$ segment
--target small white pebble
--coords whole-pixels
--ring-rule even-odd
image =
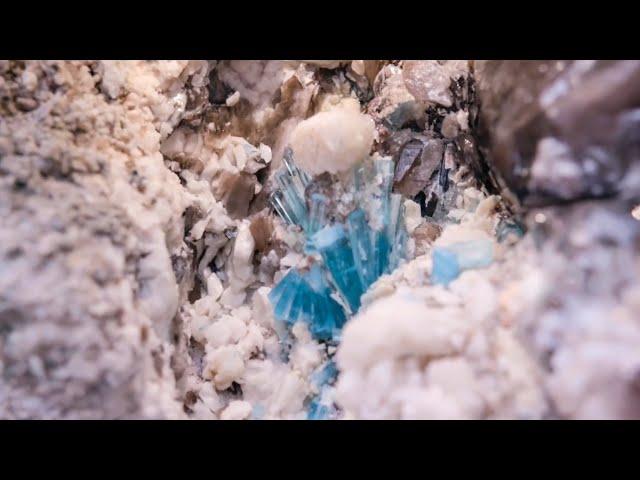
[[[225,104],[226,102],[226,106],[231,107],[235,105],[239,102],[240,98],[240,94],[239,91],[236,91],[226,99]]]
[[[370,117],[347,108],[336,108],[329,111],[321,112],[299,123],[292,133],[290,143],[296,163],[309,173],[314,175],[326,172],[335,173],[348,170],[361,161],[368,155],[373,142],[374,132],[374,123]]]
[[[38,79],[36,75],[32,72],[28,70],[25,70],[22,75],[22,84],[28,91],[32,91],[36,89],[38,83]]]

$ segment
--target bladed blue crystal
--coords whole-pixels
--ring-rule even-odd
[[[331,290],[319,265],[314,265],[306,272],[302,273],[295,269],[290,270],[270,293],[269,298],[274,308],[274,315],[276,319],[291,326],[298,321],[302,321],[306,323],[314,337],[324,340],[328,340],[332,338],[334,330],[340,329],[346,321],[344,311],[340,306],[331,296]]]
[[[344,228],[341,224],[333,224],[335,225],[325,227],[316,233],[313,237],[313,244],[323,257],[324,264],[330,273],[333,281],[342,297],[346,300],[352,312],[356,312],[360,306],[360,297],[364,290],[349,241]]]
[[[334,410],[331,406],[324,405],[318,397],[314,397],[310,403],[307,415],[307,420],[326,420],[330,419],[332,414]]]
[[[343,223],[330,219],[327,211],[329,199],[317,191],[306,198],[306,188],[312,179],[294,164],[289,150],[284,157],[284,167],[274,174],[278,188],[271,196],[271,203],[278,214],[288,223],[301,227],[306,238],[305,253],[320,256],[321,265],[315,264],[306,272],[293,269],[274,287],[269,296],[276,319],[290,326],[299,321],[305,321],[314,337],[325,340],[336,338],[347,317],[346,309],[350,315],[357,312],[361,304],[361,297],[380,276],[396,268],[405,255],[407,235],[404,223],[404,212],[401,195],[391,193],[394,165],[390,159],[380,158],[360,164],[352,173],[355,207],[347,216]],[[375,229],[366,213],[372,206],[381,214]]]
[[[315,372],[311,375],[311,383],[318,389],[323,386],[327,384],[333,383],[337,376],[338,372],[336,364],[332,361],[328,361],[323,365]]]
[[[351,188],[355,205],[342,222],[333,217],[344,218],[340,213],[328,212],[329,199],[317,191],[307,196],[307,187],[312,179],[295,165],[289,149],[284,156],[284,167],[274,175],[278,189],[271,194],[271,202],[276,212],[289,224],[300,226],[306,239],[303,251],[314,259],[310,268],[302,269],[292,268],[269,293],[282,346],[281,353],[285,361],[294,340],[288,329],[299,321],[305,322],[314,338],[334,344],[340,341],[342,327],[347,320],[347,315],[356,313],[361,306],[361,297],[378,278],[396,268],[405,256],[407,237],[402,196],[391,193],[395,164],[389,159],[380,158],[360,164],[352,173]],[[328,398],[327,389],[337,376],[337,367],[333,361],[329,361],[313,373],[311,381],[321,392],[309,402],[307,418],[319,420],[333,418],[337,415],[336,407]],[[374,210],[380,217],[373,220],[367,216]],[[253,417],[260,417],[260,411]]]

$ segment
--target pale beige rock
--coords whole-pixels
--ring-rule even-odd
[[[296,163],[311,174],[317,174],[325,172],[336,173],[346,171],[363,160],[369,153],[373,142],[374,128],[372,120],[367,116],[348,109],[336,108],[336,109],[319,113],[310,118],[299,123],[291,135],[290,142]]]

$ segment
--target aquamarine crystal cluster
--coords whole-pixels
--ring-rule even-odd
[[[287,223],[301,228],[306,238],[306,252],[311,258],[311,267],[291,269],[272,290],[269,296],[276,319],[290,326],[299,321],[305,322],[316,339],[328,341],[334,339],[349,316],[357,312],[361,304],[361,296],[380,276],[395,269],[404,255],[407,236],[403,213],[402,196],[391,192],[394,167],[392,159],[379,158],[366,161],[351,172],[348,188],[350,213],[343,215],[329,209],[329,203],[338,201],[306,188],[313,182],[310,176],[296,166],[289,155],[285,155],[283,168],[274,175],[279,188],[271,195],[271,202],[275,210]],[[369,211],[376,211],[377,219],[368,218]]]
[[[301,271],[297,269],[293,269],[274,287],[269,296],[274,308],[274,316],[279,320],[284,321],[289,327],[301,320],[306,323],[314,337],[321,340],[329,340],[333,338],[335,332],[340,329],[346,320],[345,312],[339,303],[331,296],[332,292],[331,287],[323,270],[316,264],[306,271]]]
[[[331,190],[319,193],[317,188],[311,188],[314,180],[294,164],[289,151],[284,158],[284,167],[275,173],[276,189],[270,199],[275,211],[289,224],[300,228],[305,237],[304,248],[307,258],[303,268],[292,268],[271,291],[269,295],[277,322],[288,327],[280,336],[285,350],[291,340],[287,330],[299,321],[304,322],[316,340],[335,343],[339,340],[340,331],[350,315],[356,313],[361,305],[361,296],[382,275],[395,269],[404,257],[407,239],[401,195],[392,193],[394,165],[392,160],[383,158],[369,159],[352,171],[342,192],[347,200],[333,198]],[[318,394],[308,402],[308,418],[319,420],[336,417],[337,412],[328,392],[338,373],[335,364],[331,360],[311,378]],[[374,212],[374,219],[369,212]]]

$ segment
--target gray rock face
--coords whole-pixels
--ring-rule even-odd
[[[479,130],[483,149],[503,181],[525,205],[540,205],[627,193],[637,188],[638,156],[640,149],[640,61],[515,61],[477,61],[475,70],[480,106]]]
[[[522,282],[514,291],[520,291],[511,299],[520,309],[518,327],[545,372],[545,387],[555,415],[560,418],[603,419],[636,419],[640,417],[640,393],[637,380],[640,372],[640,354],[637,347],[640,336],[638,309],[640,305],[640,278],[638,266],[640,239],[640,223],[629,214],[631,207],[617,200],[591,200],[568,205],[546,207],[532,210],[527,216],[529,231],[527,236],[516,248],[516,257],[522,265],[530,265],[528,272],[520,277]],[[530,295],[537,290],[535,285],[540,285],[539,294]]]
[[[165,95],[141,85],[137,95],[121,86],[128,73],[153,72],[150,78],[167,79],[166,84],[182,90],[184,82],[176,76],[189,73],[189,63],[33,62],[0,62],[0,242],[0,418],[27,419],[177,418],[183,415],[170,362],[172,352],[171,325],[178,308],[181,286],[188,284],[194,273],[187,271],[177,280],[172,264],[183,250],[181,216],[186,204],[175,190],[181,184],[165,167],[159,151],[160,138],[173,128],[181,112]],[[157,107],[158,115],[140,113],[139,100]],[[126,94],[112,100],[123,90]]]
[[[2,348],[3,388],[0,416],[6,418],[29,418],[35,415],[41,418],[121,418],[139,414],[141,400],[139,379],[151,326],[136,312],[135,303],[139,292],[147,287],[135,271],[144,254],[142,245],[126,215],[104,197],[65,182],[47,179],[39,185],[24,185],[17,181],[0,189],[0,210],[3,220],[0,232],[0,259],[3,273],[0,278],[0,319]],[[131,330],[129,334],[117,326],[126,322]]]

